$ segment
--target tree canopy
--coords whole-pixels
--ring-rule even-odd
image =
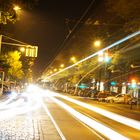
[[[118,1],[112,0],[106,0],[107,2],[108,11],[115,13],[118,17],[122,18],[125,22],[124,27],[126,31],[134,31],[140,29],[140,21],[139,23],[140,17],[140,1],[138,0],[132,0],[134,1],[126,0],[116,0]]]
[[[14,22],[12,23],[16,22],[16,21],[18,18],[19,13],[15,10],[14,11],[14,6],[19,5],[22,7],[30,7],[38,1],[36,0],[0,0],[0,24],[7,24],[9,22]]]
[[[10,78],[15,80],[16,79],[22,79],[24,75],[22,68],[22,62],[20,60],[21,55],[20,54],[18,51],[13,51],[15,52],[8,52],[8,54],[4,54],[2,57],[2,60],[4,60],[4,63],[8,65],[7,66],[10,66],[8,67],[7,68],[6,70],[4,66],[5,71],[7,71],[7,74]]]

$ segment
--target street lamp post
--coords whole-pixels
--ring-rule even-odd
[[[1,55],[1,51],[2,39],[2,35],[0,35],[0,53]]]
[[[106,80],[106,75],[107,75],[106,71],[107,67],[107,63],[109,62],[111,58],[109,56],[108,52],[100,52],[98,56],[98,62],[102,62],[103,63],[104,62],[105,67],[105,71],[104,76],[105,74],[105,78]],[[99,77],[98,90],[100,90],[101,82],[102,72],[102,68],[100,68],[99,73]],[[107,91],[109,87],[107,83]]]

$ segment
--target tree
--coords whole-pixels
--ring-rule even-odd
[[[125,30],[128,31],[134,31],[138,30],[140,26],[140,21],[139,23],[140,17],[140,1],[138,0],[132,0],[134,1],[126,0],[119,0],[115,1],[111,0],[106,0],[107,2],[108,11],[111,12],[115,13],[117,16],[124,20],[125,24],[124,25]]]
[[[0,0],[0,24],[8,24],[6,23],[11,22],[13,23],[17,21],[19,13],[17,11],[13,9],[14,5],[21,5],[23,7],[32,7],[30,6],[34,4],[38,1],[36,0]]]
[[[34,58],[22,57],[24,58],[21,58],[23,66],[24,78],[24,82],[31,82],[32,80],[32,67],[34,63]]]
[[[9,78],[10,76],[10,79],[15,80],[19,80],[23,78],[24,74],[22,68],[22,62],[20,60],[21,55],[20,54],[18,51],[13,51],[15,52],[8,52],[7,54],[3,55],[3,60],[5,61],[5,65],[6,63],[9,67],[7,69],[7,74]]]

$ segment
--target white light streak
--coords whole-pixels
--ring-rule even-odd
[[[98,122],[97,122],[94,120],[78,112],[64,103],[60,101],[59,100],[54,98],[54,97],[49,96],[50,98],[66,110],[79,120],[81,121],[90,127],[94,129],[110,139],[111,140],[128,140],[130,139],[118,133],[104,125]]]
[[[121,115],[116,114],[100,108],[93,106],[77,100],[73,99],[63,95],[56,93],[52,92],[48,95],[51,96],[52,93],[52,96],[56,96],[64,99],[71,102],[83,107],[97,113],[109,118],[110,119],[111,119],[118,122],[133,128],[140,130],[140,121],[137,121],[130,118],[125,117]]]
[[[140,31],[138,31],[134,33],[130,35],[129,35],[126,37],[114,43],[99,51],[81,60],[72,65],[69,66],[63,69],[62,70],[55,73],[51,75],[44,79],[44,80],[48,80],[47,79],[52,77],[62,72],[75,66],[93,57],[97,55],[101,52],[103,52],[109,49],[114,47],[115,46],[120,44],[130,39],[131,38],[132,38],[140,34]]]
[[[41,107],[42,103],[41,105],[42,100],[41,102],[41,96],[38,94],[34,92],[33,94],[29,93],[28,94],[24,93],[25,94],[21,94],[18,96],[12,96],[8,101],[4,102],[0,105],[0,120],[10,119],[10,118],[15,116],[18,115],[27,113],[35,110]],[[37,89],[35,88],[34,88],[35,90]]]

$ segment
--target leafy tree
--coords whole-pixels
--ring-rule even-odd
[[[7,73],[10,78],[16,80],[22,79],[24,75],[22,68],[22,62],[20,60],[21,55],[20,54],[18,51],[13,51],[15,52],[8,52],[8,54],[6,54],[3,56],[3,60],[5,60],[5,64],[6,64],[10,67],[7,69]]]
[[[133,31],[138,30],[140,26],[140,21],[139,23],[140,17],[140,1],[138,0],[132,0],[134,1],[126,0],[120,0],[114,1],[116,0],[112,1],[114,0],[106,0],[107,2],[108,11],[115,13],[117,16],[124,20],[125,24],[124,25],[124,29],[125,27],[126,31]]]
[[[21,5],[23,7],[32,7],[30,6],[37,2],[37,0],[0,0],[0,24],[7,24],[9,22],[14,22],[12,23],[16,22],[16,21],[18,18],[19,13],[13,9],[14,5]]]
[[[25,59],[25,57],[21,59],[22,61],[23,67],[24,77],[24,81],[29,82],[32,80],[32,67],[34,63],[34,58],[28,58],[26,57]]]

